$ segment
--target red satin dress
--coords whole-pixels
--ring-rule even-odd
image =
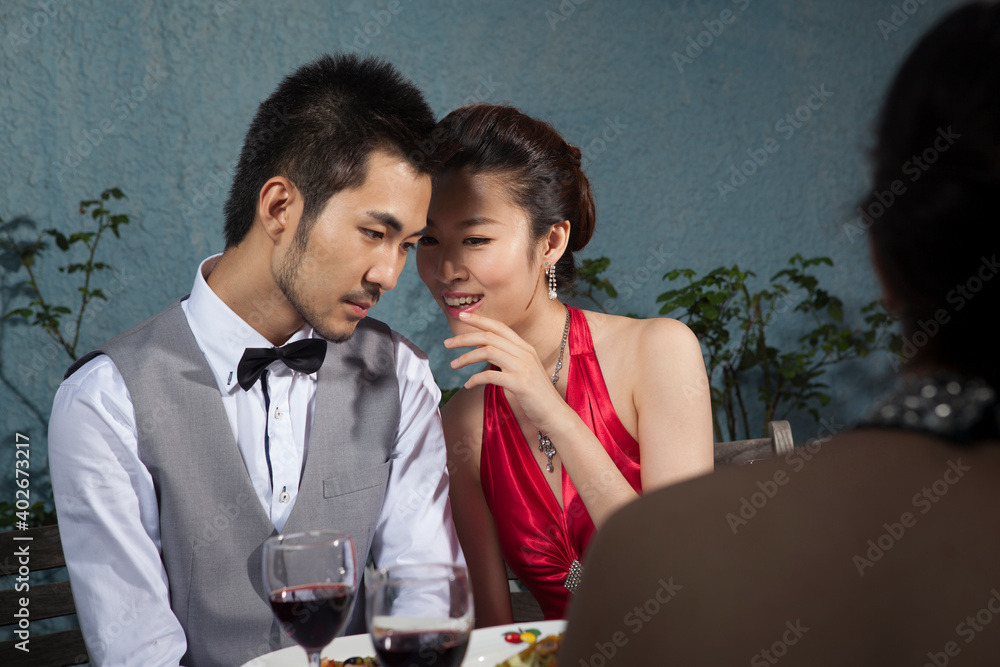
[[[562,468],[562,508],[545,479],[546,474],[534,458],[532,450],[537,448],[537,438],[526,441],[502,389],[489,384],[485,389],[483,434],[481,456],[481,481],[485,499],[493,515],[504,560],[539,602],[546,619],[564,618],[571,594],[564,584],[574,560],[582,561],[585,550],[595,531],[595,527],[568,473]],[[581,311],[570,307],[571,321],[568,343],[570,357],[567,379],[567,402],[595,434],[625,478],[637,492],[641,492],[638,443],[625,429],[613,408],[594,349],[587,321]]]

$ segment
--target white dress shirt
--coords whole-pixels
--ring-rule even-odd
[[[92,661],[98,665],[178,665],[187,648],[184,633],[170,606],[167,576],[161,559],[157,501],[152,478],[138,456],[135,416],[128,390],[112,359],[103,355],[88,362],[61,385],[55,397],[49,428],[50,468],[61,533],[79,619]],[[191,294],[181,305],[196,340],[214,374],[230,424],[257,497],[279,533],[294,505],[309,441],[317,379],[314,375],[295,372],[277,360],[266,369],[270,411],[266,416],[261,382],[244,392],[236,381],[236,367],[246,347],[271,347],[270,343],[237,315],[212,291],[205,279],[217,259],[212,256],[199,267]],[[464,561],[451,520],[444,441],[437,405],[440,397],[425,355],[404,337],[392,332],[402,412],[391,454],[391,472],[370,552],[376,564]],[[288,342],[313,336],[308,325],[292,336]],[[264,449],[265,427],[270,443],[271,478]]]

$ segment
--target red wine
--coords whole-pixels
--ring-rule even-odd
[[[284,588],[271,594],[270,603],[276,617],[286,634],[306,650],[318,650],[328,645],[340,631],[347,620],[347,616],[354,596],[354,588],[341,584],[322,584]]]
[[[426,631],[396,631],[384,634],[379,633],[375,638],[375,648],[383,667],[458,667],[465,655],[468,643],[468,634],[445,630],[428,630]]]

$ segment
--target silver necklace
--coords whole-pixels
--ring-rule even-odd
[[[564,351],[567,343],[570,324],[570,312],[566,306],[566,317],[564,329],[556,364],[555,369],[551,377],[551,381],[554,388],[558,386],[559,373],[562,367]],[[554,472],[554,468],[552,462],[553,457],[556,453],[556,449],[547,435],[538,430],[538,448],[547,458],[547,463],[546,468],[547,472]]]

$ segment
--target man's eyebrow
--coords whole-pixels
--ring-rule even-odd
[[[388,226],[398,233],[402,232],[403,226],[401,222],[396,217],[387,212],[370,210],[366,211],[366,215]]]

